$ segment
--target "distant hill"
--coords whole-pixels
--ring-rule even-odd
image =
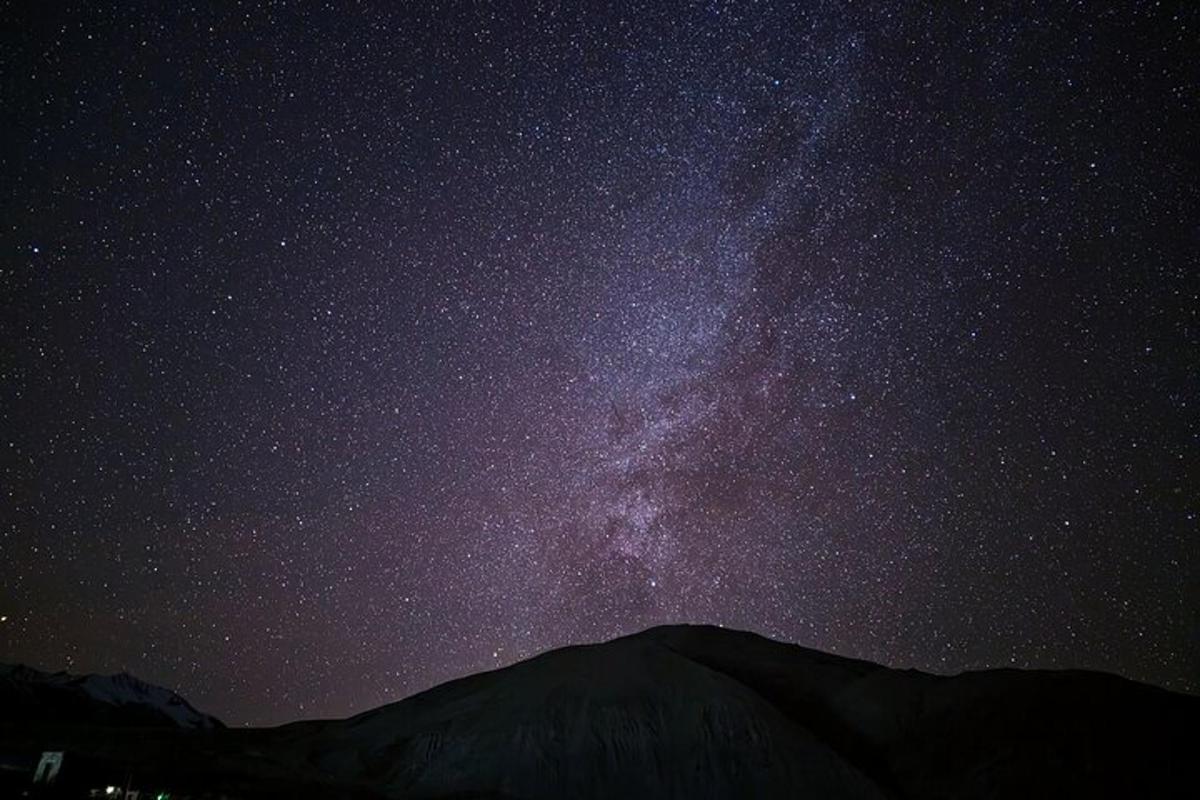
[[[155,781],[247,797],[466,798],[850,798],[904,800],[1070,797],[1074,798],[1195,797],[1200,783],[1200,700],[1101,673],[1001,670],[942,677],[847,659],[733,630],[674,625],[607,642],[556,650],[506,668],[453,681],[402,701],[343,720],[301,722],[266,730],[188,730],[150,739],[105,728],[59,740],[134,771],[156,763]],[[0,725],[0,747],[20,736],[21,727]]]
[[[10,724],[24,720],[41,724],[52,723],[151,727],[160,726],[193,729],[209,729],[225,727],[217,718],[197,710],[173,691],[144,682],[128,674],[74,676],[65,672],[47,673],[22,665],[0,665],[0,717]]]

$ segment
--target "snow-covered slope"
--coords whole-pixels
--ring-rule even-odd
[[[10,721],[24,717],[40,721],[143,725],[170,725],[191,729],[210,729],[223,727],[219,720],[196,709],[175,692],[140,680],[126,673],[76,676],[65,672],[47,673],[22,665],[0,665],[0,709]]]

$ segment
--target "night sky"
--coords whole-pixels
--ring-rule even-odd
[[[1197,138],[1199,12],[1189,4],[1035,4],[1039,10],[915,10],[915,4],[447,4],[87,3],[7,8],[0,57],[0,660],[79,672],[124,670],[172,688],[234,725],[351,714],[471,672],[508,664],[554,646],[598,640],[668,622],[720,623],[851,656],[941,672],[1000,666],[1101,669],[1184,691],[1200,691],[1200,177]]]

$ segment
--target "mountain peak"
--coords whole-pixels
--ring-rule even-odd
[[[45,716],[48,709],[53,721],[145,726],[174,726],[187,729],[210,729],[224,727],[219,720],[196,709],[176,692],[144,681],[124,670],[110,675],[92,674],[76,675],[63,671],[48,673],[23,664],[8,665],[0,664],[0,694],[6,714],[15,719],[24,714]]]

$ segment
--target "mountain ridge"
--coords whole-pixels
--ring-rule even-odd
[[[1197,699],[1116,676],[1084,671],[973,671],[951,677],[901,670],[771,640],[755,634],[708,626],[661,626],[603,643],[562,648],[507,667],[449,682],[405,699],[340,720],[296,724],[292,731],[307,763],[338,780],[355,781],[365,775],[388,796],[438,796],[463,772],[489,772],[470,789],[524,797],[577,796],[734,796],[746,789],[732,764],[759,761],[770,775],[752,793],[778,797],[800,790],[829,794],[837,787],[856,787],[849,797],[904,797],[930,779],[931,747],[959,749],[961,769],[936,780],[960,788],[975,768],[987,764],[992,748],[1009,762],[1014,791],[1040,769],[1046,750],[1061,750],[1090,769],[1102,767],[1104,746],[1080,739],[1082,733],[1063,721],[1073,714],[1087,714],[1090,704],[1106,694],[1121,701],[1120,716],[1146,721],[1136,706],[1167,707],[1164,720],[1180,730],[1199,717]],[[665,758],[686,761],[702,751],[708,754],[697,768],[708,775],[684,791],[668,776],[655,785],[612,785],[604,792],[588,794],[608,776],[648,774]],[[562,777],[579,771],[578,765],[616,747],[626,755],[597,766],[587,780]],[[706,736],[691,733],[719,716],[726,728]],[[490,767],[467,753],[507,752]],[[741,735],[761,735],[758,749],[742,750]],[[546,774],[563,778],[543,795],[538,787]],[[518,778],[521,764],[536,764],[537,777]],[[810,763],[798,776],[782,762]],[[669,738],[687,739],[688,747],[672,747]],[[676,726],[653,724],[666,715]]]
[[[661,626],[608,641],[560,648],[501,668],[456,679],[400,700],[338,720],[303,720],[268,729],[177,730],[152,742],[111,732],[92,744],[76,731],[73,746],[128,765],[170,761],[178,772],[157,777],[238,796],[305,796],[383,798],[556,798],[560,797],[701,798],[809,796],[871,800],[1036,797],[1191,797],[1200,777],[1191,742],[1200,719],[1200,699],[1105,673],[1084,671],[984,670],[945,676],[888,667],[715,626]]]
[[[199,711],[177,692],[145,681],[125,671],[109,674],[90,673],[76,674],[65,671],[46,672],[22,663],[8,664],[0,663],[0,699],[11,717],[53,709],[52,720],[63,723],[144,726],[167,725],[198,729],[224,728],[224,724],[214,716]]]

